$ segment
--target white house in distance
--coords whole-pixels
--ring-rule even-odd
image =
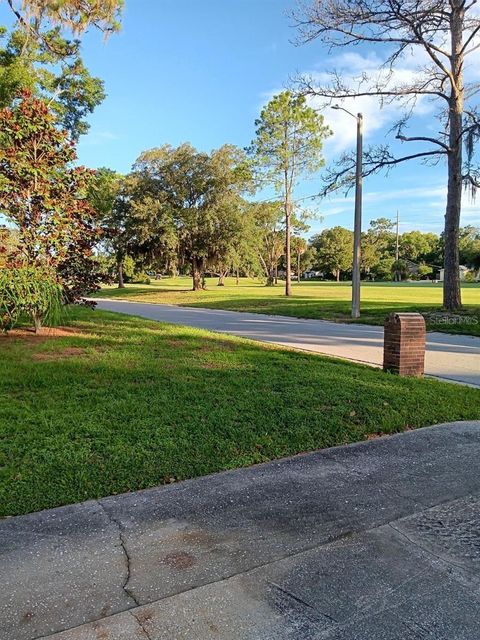
[[[459,267],[460,279],[461,281],[465,280],[465,276],[466,274],[469,270],[466,266],[460,265]],[[444,281],[444,268],[441,268],[439,274],[439,281],[442,282]]]

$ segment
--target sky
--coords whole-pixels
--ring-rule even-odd
[[[84,36],[83,57],[90,72],[104,80],[107,97],[89,118],[90,132],[79,141],[79,162],[90,167],[106,166],[123,173],[128,172],[141,151],[167,143],[177,145],[187,141],[200,150],[209,151],[226,143],[245,147],[251,142],[261,107],[277,92],[285,88],[294,76],[303,73],[313,74],[320,79],[334,67],[354,77],[366,69],[375,69],[380,62],[374,51],[358,49],[330,52],[318,41],[297,47],[293,42],[297,35],[290,13],[295,7],[294,0],[126,0],[121,32],[105,41],[96,29]],[[446,171],[444,166],[426,167],[418,163],[409,163],[392,171],[388,177],[373,176],[364,181],[363,228],[367,228],[371,220],[381,217],[394,218],[399,210],[401,232],[415,228],[439,233],[443,228]],[[355,148],[355,121],[344,113],[325,108],[323,114],[335,134],[323,145],[326,164],[333,163],[340,153]],[[311,204],[322,217],[311,222],[310,235],[335,224],[353,228],[353,192],[346,197],[341,194]],[[380,110],[375,102],[367,98],[347,105],[350,110],[364,112],[366,144],[382,142],[398,111],[395,104]],[[465,196],[461,224],[480,224],[480,205]],[[321,186],[320,176],[316,175],[298,185],[297,198],[317,193]],[[438,125],[432,119],[432,105],[420,104],[418,126],[427,131]],[[0,22],[11,22],[4,2],[0,4]],[[398,72],[408,75],[412,70],[408,60]]]

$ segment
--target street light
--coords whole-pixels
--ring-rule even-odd
[[[361,250],[361,231],[362,209],[362,176],[363,132],[363,117],[362,113],[354,114],[339,105],[332,105],[332,109],[343,111],[357,120],[356,167],[355,196],[354,236],[353,264],[352,277],[352,303],[351,314],[354,319],[360,317],[360,272]]]

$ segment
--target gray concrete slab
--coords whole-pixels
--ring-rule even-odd
[[[166,486],[0,521],[0,571],[3,595],[0,604],[0,639],[5,640],[31,640],[61,632],[60,639],[127,638],[290,638],[330,637],[335,638],[409,638],[388,633],[420,623],[437,601],[434,619],[450,634],[460,600],[470,616],[477,615],[479,565],[480,421],[437,426],[345,447],[339,447]],[[402,610],[372,605],[390,589],[398,596],[403,585],[412,583],[412,597],[397,600]],[[368,636],[369,615],[386,635]],[[423,635],[434,638],[476,638],[464,624],[466,636]],[[349,624],[365,630],[365,636],[349,635]],[[192,619],[203,631],[191,635]],[[412,575],[421,570],[427,583]],[[336,619],[336,627],[325,621]]]
[[[377,326],[337,323],[318,320],[306,320],[281,316],[273,316],[258,314],[125,301],[96,299],[99,308],[143,317],[155,320],[174,323],[224,333],[298,349],[344,358],[381,367],[383,360],[383,328]],[[427,375],[480,387],[480,337],[453,335],[430,331],[427,335],[425,370]]]
[[[132,617],[138,624],[137,632],[152,640],[209,640],[216,637],[225,640],[315,640],[319,638],[334,640],[409,640],[429,638],[437,640],[474,640],[480,636],[480,550],[473,545],[468,545],[473,554],[465,564],[463,555],[452,539],[448,559],[424,549],[420,541],[413,542],[400,531],[414,521],[414,526],[426,521],[437,521],[438,514],[434,508],[405,519],[346,537],[222,581],[203,586],[132,610],[129,616],[116,616],[102,623],[102,637],[124,639],[125,627],[132,625]],[[480,501],[476,498],[449,503],[449,514],[457,513],[457,523],[478,542]],[[68,633],[52,636],[56,640],[90,640],[93,624]],[[470,514],[476,513],[473,523]]]

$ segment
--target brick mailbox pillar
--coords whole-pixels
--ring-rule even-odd
[[[385,319],[384,328],[384,356],[383,369],[402,376],[422,377],[424,372],[426,330],[424,317],[417,313],[392,313]]]

